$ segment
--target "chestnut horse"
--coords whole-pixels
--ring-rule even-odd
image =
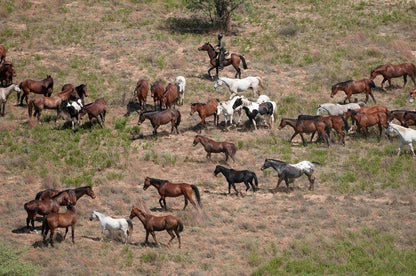
[[[155,216],[148,214],[137,208],[133,205],[129,218],[132,219],[137,216],[142,223],[146,231],[145,245],[148,243],[149,232],[155,241],[157,246],[159,246],[158,242],[156,238],[155,231],[161,231],[165,230],[170,234],[171,238],[168,244],[168,247],[175,236],[172,231],[174,231],[178,239],[179,243],[179,248],[181,248],[181,241],[179,233],[183,231],[184,227],[182,221],[178,218],[174,216],[170,215],[164,216]]]
[[[235,161],[234,157],[237,149],[234,143],[228,142],[217,142],[212,139],[209,138],[201,135],[196,135],[193,142],[193,146],[195,146],[199,143],[201,143],[207,153],[207,154],[206,158],[211,159],[211,153],[219,153],[223,152],[224,153],[226,158],[225,160],[227,163],[229,155],[235,163]]]
[[[14,69],[13,68],[13,64],[10,62],[5,60],[3,64],[0,63],[0,86],[9,86],[13,81],[13,77],[16,77],[16,73]],[[18,97],[20,93],[19,91],[18,95]]]
[[[152,125],[153,129],[153,134],[157,136],[157,129],[158,129],[160,125],[169,124],[167,123],[171,122],[171,133],[173,133],[174,127],[179,135],[179,132],[178,127],[181,121],[181,114],[178,110],[172,109],[166,109],[168,110],[158,111],[152,111],[142,112],[139,117],[138,124],[139,125],[140,125],[147,119],[149,119]]]
[[[365,92],[366,96],[365,104],[366,103],[368,102],[369,96],[370,95],[375,103],[376,103],[376,101],[371,91],[371,88],[375,88],[376,87],[372,79],[363,79],[356,81],[350,80],[338,83],[332,86],[331,97],[332,98],[336,95],[338,91],[344,91],[347,97],[343,100],[345,105],[347,98],[350,103],[351,103],[351,98],[352,94],[356,94],[360,93]]]
[[[43,222],[42,226],[43,242],[46,243],[46,238],[50,229],[50,234],[49,241],[52,247],[53,245],[53,237],[54,233],[57,228],[67,228],[65,233],[64,238],[65,239],[68,232],[69,225],[71,228],[72,243],[75,243],[74,238],[74,228],[78,221],[79,217],[76,213],[76,209],[74,205],[68,204],[66,213],[51,213],[47,215]]]
[[[214,125],[218,125],[217,107],[220,101],[213,99],[211,100],[210,100],[206,103],[193,103],[191,104],[191,108],[190,115],[193,115],[197,111],[199,115],[201,119],[200,125],[206,128],[207,128],[206,122],[205,121],[206,117],[212,116],[213,114],[214,118]]]
[[[143,189],[145,190],[152,185],[157,189],[160,196],[159,202],[161,207],[167,210],[167,206],[166,204],[165,197],[177,197],[183,195],[185,199],[185,204],[183,210],[188,206],[188,199],[194,207],[197,208],[196,204],[192,197],[192,191],[194,192],[199,206],[201,206],[201,200],[199,191],[196,185],[193,185],[185,183],[172,183],[167,180],[163,180],[152,178],[146,177],[144,183]]]
[[[378,140],[382,139],[381,138],[382,132],[382,127],[387,128],[387,116],[385,112],[379,112],[367,113],[357,112],[353,110],[348,111],[351,112],[351,117],[356,121],[357,127],[357,131],[363,129],[366,136],[368,135],[368,130],[367,128],[371,126],[378,125],[379,131],[379,135]]]
[[[134,91],[134,96],[137,101],[138,99],[141,108],[145,107],[147,99],[147,97],[149,89],[149,84],[147,80],[142,79],[137,82],[136,87]]]
[[[373,81],[378,75],[383,75],[383,80],[381,84],[381,89],[385,91],[384,86],[385,81],[388,81],[390,88],[391,86],[391,78],[395,78],[403,76],[404,82],[403,87],[401,88],[405,88],[407,81],[407,76],[409,76],[412,80],[415,86],[416,84],[416,68],[414,64],[410,63],[405,63],[396,65],[391,64],[381,65],[372,70],[370,74],[370,77]]]
[[[331,115],[327,116],[316,116],[318,120],[323,121],[327,123],[331,129],[333,129],[338,133],[339,139],[342,143],[344,146],[345,144],[345,135],[344,130],[347,131],[349,130],[348,122],[347,121],[343,116],[335,115]],[[311,137],[311,142],[315,134],[314,132]]]
[[[323,137],[328,147],[329,147],[329,143],[330,127],[328,123],[323,121],[319,120],[313,116],[299,115],[298,119],[282,118],[279,127],[281,129],[288,125],[292,127],[295,131],[295,132],[290,139],[289,142],[291,142],[295,136],[299,134],[301,137],[303,145],[306,146],[306,142],[303,136],[303,133],[313,133],[318,132],[319,136]]]
[[[165,90],[164,85],[162,81],[155,81],[151,86],[151,97],[152,97],[154,101],[154,106],[156,111],[156,106],[157,102],[159,103],[159,107],[160,111],[162,108],[162,101],[163,95]]]
[[[238,54],[232,53],[230,57],[231,58],[224,58],[223,62],[223,66],[225,67],[231,65],[233,66],[236,71],[235,79],[237,77],[241,78],[241,76],[240,61],[243,65],[244,70],[248,68],[245,59],[242,55]],[[219,65],[218,62],[217,54],[214,48],[211,44],[207,42],[197,49],[200,51],[207,51],[208,55],[210,59],[211,68],[208,70],[208,74],[210,78],[212,78],[211,73],[210,75],[211,70],[216,69],[216,77],[218,78]]]
[[[172,105],[176,106],[176,103],[178,99],[179,93],[179,89],[177,85],[170,83],[167,85],[162,98],[162,105],[163,105],[167,108],[171,108]]]
[[[108,109],[107,104],[104,98],[100,98],[98,99],[97,99],[92,103],[85,105],[79,114],[80,116],[80,120],[82,120],[85,115],[88,114],[90,124],[92,124],[92,119],[95,118],[100,126],[103,128],[104,123],[107,110]],[[100,121],[101,118],[101,123]]]
[[[38,94],[42,94],[47,97],[50,97],[53,91],[53,79],[49,74],[46,78],[40,81],[33,80],[29,79],[27,79],[20,83],[19,86],[23,91],[22,97],[20,99],[20,105],[23,105],[23,98],[27,99],[26,100],[26,104],[28,101],[29,93],[32,92]]]
[[[4,59],[5,61],[7,51],[5,47],[4,46],[0,44],[0,64],[3,63]]]

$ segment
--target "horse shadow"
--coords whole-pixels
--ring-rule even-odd
[[[92,237],[84,235],[80,237],[91,240],[96,242],[100,242],[102,240],[98,237]]]
[[[33,243],[32,246],[35,248],[44,248],[50,246],[49,241],[49,239],[46,239],[46,241],[43,241],[43,238],[42,240],[38,240]],[[54,243],[62,243],[64,240],[64,236],[63,234],[58,232],[58,233],[55,234],[54,239]]]
[[[137,242],[135,243],[130,243],[131,245],[141,247],[145,247],[156,248],[160,247],[154,242],[147,242],[149,243],[141,242]],[[159,242],[159,245],[163,246],[164,247],[169,247],[165,244],[163,244]]]
[[[159,131],[157,135],[151,134],[147,135],[141,134],[136,135],[132,135],[131,140],[151,140],[155,140],[159,137],[168,137],[172,134],[173,135],[178,135],[174,132],[175,133],[171,133],[168,131],[161,131],[160,133]]]
[[[27,229],[27,226],[23,226],[19,228],[17,228],[12,230],[11,232],[15,234],[30,234],[33,230],[31,231]],[[36,226],[34,229],[34,230],[39,231],[41,231],[41,226]]]

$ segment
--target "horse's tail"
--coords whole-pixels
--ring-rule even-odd
[[[49,226],[47,222],[47,218],[46,215],[43,219],[41,231],[42,236],[44,233],[46,232],[44,231],[49,231]]]
[[[191,185],[191,189],[192,188],[194,192],[198,203],[200,207],[202,207],[201,203],[201,199],[200,195],[199,190],[196,185]]]
[[[255,77],[257,78],[259,82],[259,86],[263,89],[265,89],[264,85],[263,87],[262,81],[260,77]]]
[[[376,88],[376,86],[373,80],[369,79],[369,84],[370,88]]]
[[[409,75],[413,75],[414,78],[416,75],[416,66],[412,63],[410,63],[411,69],[412,72],[409,72]],[[411,73],[413,74],[410,74]]]
[[[339,117],[343,120],[344,124],[345,131],[348,131],[350,128],[347,121],[344,117],[340,115]]]
[[[38,212],[38,208],[37,205],[33,206],[33,204],[29,204],[34,202],[35,201],[30,201],[24,204],[24,208],[27,212],[36,213]]]
[[[325,131],[329,139],[330,135],[330,131],[331,127],[330,127],[329,123],[328,123],[325,121],[324,120],[325,126]]]
[[[253,171],[253,176],[256,188],[257,186],[258,188],[258,180],[256,175]]]
[[[30,99],[28,105],[28,114],[31,119],[32,116],[32,112],[34,105],[34,99]]]
[[[177,228],[178,232],[182,232],[184,229],[184,227],[182,222],[179,218],[177,221],[178,226],[177,224]]]
[[[242,61],[243,65],[243,69],[248,69],[247,64],[245,58],[241,55],[239,55],[239,56]]]
[[[181,114],[179,110],[177,110],[178,114],[178,116],[175,124],[175,128],[177,128],[181,122]]]
[[[131,235],[133,231],[133,224],[131,220],[129,219],[126,220],[128,224],[127,236],[129,236],[127,237],[131,236]]]
[[[322,166],[322,164],[320,162],[312,161],[311,162],[311,163]]]

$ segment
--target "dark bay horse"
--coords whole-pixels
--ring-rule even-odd
[[[149,84],[147,80],[142,79],[137,82],[136,87],[134,91],[134,95],[135,99],[139,102],[141,108],[145,107],[149,90]]]
[[[182,222],[180,218],[171,215],[163,216],[155,216],[148,214],[137,208],[133,205],[129,218],[132,219],[137,216],[142,223],[146,231],[145,245],[148,243],[149,232],[155,241],[157,246],[159,246],[158,242],[156,238],[155,231],[161,231],[165,230],[170,234],[171,238],[168,244],[169,246],[171,242],[175,237],[172,231],[174,231],[178,240],[179,244],[179,248],[181,248],[181,239],[179,233],[183,231],[184,227]]]
[[[375,104],[377,102],[376,101],[371,91],[371,88],[375,88],[376,87],[372,79],[362,79],[362,80],[358,80],[356,81],[350,80],[338,83],[332,86],[331,93],[331,98],[332,98],[336,95],[338,91],[344,91],[347,97],[343,100],[345,105],[347,99],[351,104],[351,95],[365,92],[366,96],[365,103],[367,103],[370,94]]]
[[[291,142],[295,136],[299,134],[301,136],[303,145],[306,146],[306,142],[303,136],[303,133],[313,133],[317,132],[321,137],[323,137],[328,147],[329,144],[330,127],[327,122],[321,121],[313,116],[304,117],[307,115],[301,115],[300,119],[296,119],[282,118],[279,127],[281,129],[288,125],[292,127],[295,131],[295,132],[290,139],[289,142]]]
[[[108,109],[106,100],[104,98],[101,98],[97,99],[92,103],[85,105],[79,114],[80,120],[82,120],[85,115],[88,114],[88,116],[90,124],[92,124],[92,119],[96,119],[99,125],[103,128],[103,126],[105,122],[105,117]]]
[[[403,118],[405,122],[406,125],[409,126],[416,125],[416,111],[407,111],[403,116]]]
[[[297,178],[305,174],[308,178],[310,183],[309,190],[314,190],[314,184],[315,178],[313,175],[315,166],[313,165],[316,164],[321,165],[317,162],[304,161],[294,164],[289,164],[283,161],[272,159],[266,159],[261,169],[262,171],[268,168],[273,168],[278,174],[278,182],[276,188],[276,190],[284,179],[287,187],[287,192],[289,192],[289,179]]]
[[[250,184],[253,191],[254,192],[259,189],[258,188],[258,182],[256,174],[254,172],[247,170],[240,170],[242,171],[227,168],[223,166],[219,165],[217,165],[215,169],[214,174],[216,176],[220,173],[222,173],[226,179],[228,183],[228,194],[230,194],[231,190],[231,185],[235,191],[238,196],[238,192],[239,193],[236,188],[235,183],[244,183],[246,187],[246,193],[250,188]]]
[[[0,64],[3,63],[4,59],[5,60],[7,52],[6,48],[4,46],[0,44]]]
[[[4,63],[0,63],[0,86],[7,86],[11,85],[13,81],[13,77],[16,77],[16,73],[11,62],[7,61],[2,62]],[[21,92],[18,92],[18,97],[20,93]]]
[[[391,86],[391,78],[395,78],[403,76],[404,81],[403,88],[405,88],[407,81],[407,76],[409,76],[412,80],[415,86],[416,84],[416,68],[414,64],[412,63],[405,63],[396,65],[391,64],[381,65],[372,70],[370,74],[370,78],[373,80],[379,75],[383,75],[383,80],[381,84],[382,91],[383,90],[385,90],[384,85],[385,81],[388,81],[390,88]]]
[[[52,189],[46,189],[37,193],[35,197],[36,200],[43,200],[52,198],[52,197],[60,192],[60,190]]]
[[[233,66],[236,71],[235,79],[237,77],[241,78],[241,76],[240,61],[243,65],[244,70],[248,68],[244,57],[243,56],[238,54],[232,53],[230,57],[231,58],[225,58],[223,61],[223,66],[225,67],[231,65]],[[218,79],[218,74],[219,68],[217,54],[214,48],[211,44],[207,42],[197,49],[200,51],[207,51],[208,55],[210,59],[211,68],[208,70],[208,74],[210,78],[212,78],[211,73],[210,75],[211,70],[216,69],[216,75]]]
[[[170,83],[166,86],[166,87],[162,97],[162,105],[166,107],[164,108],[171,108],[173,104],[175,107],[179,96],[179,88],[177,85]]]
[[[158,111],[152,111],[142,112],[139,117],[138,124],[139,125],[141,125],[146,119],[150,120],[151,123],[153,128],[153,134],[157,136],[157,129],[158,129],[160,125],[168,124],[170,121],[171,125],[171,134],[175,128],[177,132],[179,135],[179,132],[178,127],[181,121],[181,114],[178,110],[172,109],[166,109],[168,110]]]
[[[219,153],[223,152],[224,153],[226,158],[225,160],[227,163],[229,155],[234,161],[235,161],[234,157],[237,149],[234,143],[228,142],[217,142],[212,139],[209,138],[201,135],[196,135],[193,142],[193,146],[195,146],[199,143],[201,143],[207,153],[207,154],[206,158],[211,159],[211,153]]]
[[[214,125],[218,124],[217,107],[219,103],[219,101],[215,99],[211,99],[213,100],[210,100],[206,103],[192,103],[191,105],[191,109],[190,113],[191,117],[195,112],[198,112],[199,117],[200,116],[201,120],[200,125],[206,128],[207,128],[206,122],[205,121],[206,117],[213,116],[214,116]]]
[[[33,200],[29,201],[24,204],[24,208],[27,213],[27,217],[26,221],[27,229],[29,232],[30,228],[29,224],[31,223],[32,227],[32,231],[35,228],[34,223],[37,214],[42,215],[40,216],[45,216],[50,213],[55,213],[59,212],[59,208],[61,205],[60,198],[55,199],[35,200]]]
[[[155,81],[151,86],[151,97],[152,97],[154,101],[154,106],[156,110],[156,104],[159,103],[159,108],[161,111],[162,107],[162,100],[165,89],[164,85],[162,81]]]
[[[59,192],[55,195],[51,197],[51,199],[56,200],[60,197],[61,206],[71,204],[75,206],[76,205],[78,200],[85,195],[87,195],[91,198],[95,200],[96,196],[91,186],[84,186],[77,188],[73,189],[69,189],[63,190]]]
[[[51,213],[47,215],[43,222],[42,227],[43,242],[46,243],[46,238],[49,231],[50,231],[49,243],[53,246],[53,237],[54,233],[57,228],[67,228],[63,239],[65,239],[68,232],[68,228],[71,227],[72,243],[75,243],[74,236],[74,229],[80,217],[76,213],[76,209],[74,205],[68,204],[66,213]]]
[[[47,97],[50,97],[53,92],[53,79],[49,74],[46,78],[40,81],[33,80],[29,79],[27,79],[20,83],[19,86],[23,91],[22,97],[20,99],[20,105],[23,105],[23,98],[27,99],[26,100],[26,104],[28,101],[29,93],[32,92],[38,94],[42,94]]]
[[[393,121],[395,119],[399,121],[401,125],[401,126],[408,127],[405,120],[404,116],[406,112],[410,112],[407,110],[392,110],[387,113],[387,123],[389,123]]]
[[[344,130],[347,132],[349,130],[349,126],[347,121],[343,116],[335,115],[330,115],[328,116],[316,116],[318,120],[324,121],[324,122],[328,123],[329,127],[337,132],[339,138],[343,145],[345,145],[345,135]],[[311,137],[311,142],[313,138],[315,133],[313,133]]]
[[[82,99],[84,99],[84,97],[88,97],[87,90],[87,86],[84,84],[82,84],[76,87],[74,85],[70,84],[66,84],[62,87],[61,92],[70,90],[75,89],[78,94],[78,97]]]
[[[185,200],[185,204],[183,210],[188,206],[188,199],[194,207],[197,208],[197,206],[192,196],[193,191],[200,207],[201,205],[201,200],[199,191],[196,185],[189,184],[185,183],[172,183],[167,180],[164,180],[146,177],[144,183],[143,189],[145,190],[152,185],[157,189],[160,196],[159,202],[161,207],[167,210],[167,207],[165,197],[177,197],[183,195]]]

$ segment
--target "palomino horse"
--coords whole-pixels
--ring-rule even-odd
[[[155,81],[151,86],[151,97],[152,97],[154,101],[154,106],[156,111],[156,104],[159,103],[159,108],[161,111],[162,107],[162,100],[165,89],[164,85],[162,81]]]
[[[186,85],[186,81],[185,77],[181,76],[177,76],[179,77],[176,77],[174,84],[179,88],[179,92],[178,90],[179,95],[178,104],[183,105],[185,92]]]
[[[220,86],[224,84],[228,87],[231,93],[230,99],[234,97],[239,92],[245,91],[250,88],[251,88],[253,92],[253,96],[259,95],[258,90],[259,86],[264,89],[264,88],[261,82],[261,78],[259,77],[254,77],[250,76],[242,79],[235,79],[224,77],[219,77],[217,81],[214,84],[214,88],[216,89]]]
[[[352,94],[356,94],[365,92],[366,96],[365,103],[367,103],[369,96],[370,95],[375,103],[376,103],[376,101],[371,91],[371,88],[375,88],[376,87],[372,79],[363,79],[356,81],[350,80],[338,83],[332,86],[331,97],[332,98],[336,95],[338,91],[344,91],[346,95],[346,99],[345,97],[344,102],[345,104],[347,99],[351,104],[351,98]]]
[[[113,239],[113,231],[117,231],[121,230],[123,233],[125,238],[125,242],[123,243],[127,244],[128,240],[128,237],[131,236],[133,229],[133,225],[131,220],[129,219],[122,218],[116,219],[105,215],[105,214],[95,211],[93,211],[90,217],[90,221],[97,219],[100,221],[102,231],[102,235],[104,235],[106,229],[107,230],[108,230],[110,234],[111,239]]]
[[[85,115],[88,114],[89,121],[92,126],[92,119],[96,119],[99,125],[103,128],[104,123],[107,110],[108,109],[107,104],[104,98],[100,98],[98,99],[97,99],[92,103],[85,105],[79,114],[80,116],[80,120],[82,120]],[[101,118],[101,123],[100,121]]]
[[[149,84],[147,80],[142,79],[137,82],[136,87],[134,91],[134,96],[135,98],[139,103],[141,107],[141,108],[145,107],[147,99],[147,97],[149,89]]]
[[[171,108],[173,104],[175,108],[179,95],[179,92],[178,94],[179,89],[177,85],[170,83],[167,85],[162,98],[162,105],[166,107],[167,108]]]
[[[163,180],[152,178],[146,177],[144,183],[143,189],[145,190],[152,185],[157,189],[160,196],[159,202],[161,207],[167,211],[167,207],[165,197],[177,197],[183,195],[185,200],[185,204],[183,210],[188,206],[188,199],[194,207],[197,208],[196,204],[192,197],[192,192],[194,192],[199,206],[201,206],[201,200],[199,191],[196,185],[189,184],[185,183],[172,183],[167,180]]]
[[[175,237],[173,230],[178,238],[179,244],[179,248],[181,248],[181,241],[179,233],[183,231],[184,227],[182,221],[178,218],[172,215],[162,216],[159,217],[148,214],[137,208],[133,205],[129,218],[132,219],[137,216],[142,223],[146,231],[145,245],[148,243],[149,232],[155,241],[157,246],[159,246],[158,242],[156,238],[155,231],[161,231],[165,230],[170,234],[171,238],[168,244],[169,246],[171,242]]]
[[[236,71],[235,79],[236,78],[238,77],[241,78],[241,76],[240,61],[243,65],[243,69],[247,69],[247,65],[244,57],[243,56],[238,54],[232,53],[230,57],[231,58],[225,58],[223,61],[223,66],[225,67],[231,65],[233,66]],[[219,66],[218,61],[217,54],[214,48],[211,44],[207,42],[197,49],[200,51],[207,51],[210,59],[210,63],[212,67],[208,70],[208,74],[210,78],[212,78],[211,73],[210,75],[211,70],[216,69],[216,76],[218,77]]]
[[[271,159],[266,159],[261,169],[262,171],[270,167],[274,169],[278,174],[278,182],[276,188],[276,190],[284,179],[287,187],[287,192],[289,192],[289,179],[297,178],[305,174],[308,178],[310,183],[309,190],[313,190],[314,186],[315,176],[313,176],[314,171],[315,167],[314,164],[321,165],[317,162],[304,161],[294,164],[289,164],[283,161]]]
[[[181,121],[181,114],[178,110],[172,109],[166,109],[168,110],[158,111],[152,111],[142,112],[139,117],[138,124],[139,125],[141,125],[146,119],[150,120],[151,123],[153,128],[153,134],[157,136],[157,129],[158,129],[160,125],[168,124],[170,121],[171,125],[171,133],[173,133],[174,128],[179,135],[179,132],[178,127]]]
[[[235,183],[244,183],[246,187],[246,193],[249,189],[251,184],[251,187],[254,193],[258,188],[258,182],[256,174],[254,172],[247,170],[237,171],[239,170],[230,169],[220,165],[217,165],[215,169],[214,174],[216,176],[220,173],[222,173],[226,179],[228,183],[228,194],[230,194],[231,190],[231,185],[235,191],[238,196],[238,192],[239,193],[236,188]]]
[[[13,77],[16,77],[16,73],[11,62],[7,61],[2,62],[4,63],[0,63],[0,86],[7,86],[13,83]]]
[[[214,125],[218,125],[217,107],[219,102],[215,99],[211,99],[213,100],[210,100],[206,103],[192,103],[191,105],[191,109],[190,113],[191,117],[195,112],[197,112],[201,119],[200,125],[203,127],[207,128],[206,122],[205,121],[206,117],[213,116],[214,116]]]
[[[74,238],[74,228],[78,221],[79,217],[76,213],[75,205],[68,205],[66,213],[52,213],[48,214],[46,218],[43,222],[42,226],[43,242],[46,243],[46,239],[49,229],[50,233],[49,241],[52,247],[53,245],[53,237],[54,233],[57,228],[66,228],[66,233],[65,231],[64,240],[68,232],[69,225],[71,228],[72,243],[75,243]]]
[[[25,80],[19,84],[19,87],[23,90],[23,94],[21,98],[20,99],[20,105],[23,105],[23,98],[27,99],[26,100],[26,104],[28,101],[29,93],[32,92],[38,94],[42,94],[47,97],[50,97],[53,91],[53,78],[49,75],[44,79],[40,81],[39,81],[28,79]]]
[[[403,88],[405,88],[407,81],[407,76],[409,76],[412,80],[415,86],[416,84],[416,68],[414,64],[410,63],[402,63],[404,64],[392,65],[394,64],[381,65],[377,67],[371,71],[370,77],[373,81],[378,75],[383,75],[383,80],[381,84],[381,89],[385,91],[384,86],[385,81],[388,81],[390,88],[391,86],[391,78],[395,78],[403,76],[404,81]]]
[[[399,156],[404,145],[408,145],[410,148],[413,157],[415,157],[415,154],[412,143],[416,141],[416,130],[409,128],[404,127],[393,123],[389,123],[385,132],[388,137],[391,132],[393,132],[397,133],[400,137],[401,141],[400,147],[399,145],[397,156],[398,154]]]
[[[5,61],[7,51],[5,47],[2,45],[0,45],[0,64],[3,63],[4,59]]]
[[[54,96],[50,97],[40,96],[42,97],[32,98],[30,99],[28,105],[28,111],[29,117],[32,117],[32,111],[34,108],[34,116],[37,116],[37,119],[40,121],[41,114],[44,109],[57,109],[57,114],[56,121],[60,116],[60,110],[59,108],[62,102],[71,99],[78,99],[78,94],[75,89],[69,89],[64,91],[60,92]]]
[[[5,115],[5,107],[7,100],[11,93],[15,91],[18,93],[21,91],[18,85],[14,84],[12,84],[9,86],[4,88],[0,88],[0,115],[3,116]]]
[[[295,131],[289,141],[290,143],[298,133],[301,137],[303,145],[306,146],[306,142],[303,136],[303,133],[313,133],[318,132],[319,136],[323,137],[329,148],[329,140],[328,138],[330,134],[330,127],[327,122],[321,121],[313,116],[299,115],[298,119],[282,118],[279,127],[281,129],[288,125],[292,127]]]
[[[195,146],[199,143],[201,143],[207,153],[207,154],[206,158],[211,159],[211,153],[219,153],[223,152],[224,153],[226,158],[225,160],[227,163],[229,155],[234,161],[235,161],[234,157],[237,149],[234,143],[228,142],[217,142],[207,137],[200,135],[196,135],[193,142],[193,146]]]

